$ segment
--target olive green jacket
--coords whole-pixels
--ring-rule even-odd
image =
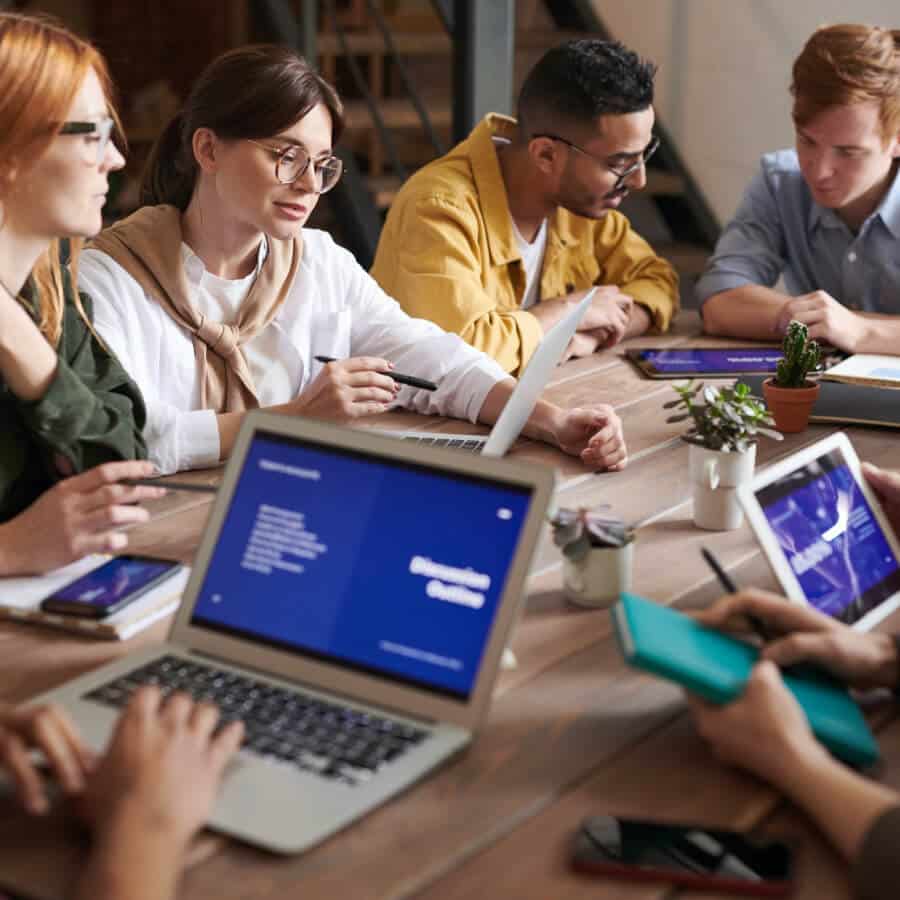
[[[144,404],[138,389],[117,361],[90,331],[73,302],[70,283],[67,276],[65,309],[60,341],[58,347],[59,365],[45,395],[37,402],[26,402],[17,397],[0,376],[0,523],[17,515],[61,478],[54,459],[59,456],[67,460],[76,474],[105,461],[146,458],[146,447],[141,433],[145,420]],[[22,294],[30,304],[29,311],[36,317],[33,285],[29,284]],[[91,300],[82,293],[81,300],[87,316],[91,316]]]

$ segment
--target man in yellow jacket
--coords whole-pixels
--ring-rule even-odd
[[[432,320],[494,358],[509,372],[520,375],[545,332],[593,285],[602,285],[569,348],[568,357],[587,355],[652,328],[664,332],[678,308],[677,278],[671,266],[657,255],[617,209],[628,192],[646,186],[645,163],[658,144],[652,133],[654,66],[616,42],[589,39],[571,41],[549,51],[528,75],[518,99],[517,120],[494,114],[487,115],[466,140],[413,175],[401,189],[388,214],[371,274],[411,315]]]

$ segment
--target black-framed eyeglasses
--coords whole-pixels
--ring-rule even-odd
[[[343,167],[342,161],[337,156],[331,156],[325,159],[313,161],[308,153],[303,147],[291,144],[283,148],[267,144],[251,139],[246,140],[274,154],[277,158],[275,169],[275,174],[278,181],[284,184],[291,184],[306,173],[311,162],[318,187],[317,193],[326,193],[334,187],[340,178]]]
[[[561,136],[550,133],[533,134],[531,138],[545,138],[561,142],[577,152],[589,158],[616,176],[617,180],[613,189],[618,190],[623,187],[627,178],[647,163],[660,146],[660,140],[658,136],[653,136],[649,144],[639,154],[635,154],[638,158],[632,163],[622,166],[612,165],[605,160],[585,150],[576,144]]]
[[[89,143],[96,145],[96,155],[95,164],[99,165],[103,161],[105,153],[115,126],[114,120],[110,117],[104,117],[94,121],[76,121],[64,122],[60,129],[59,134],[66,135],[85,135]]]

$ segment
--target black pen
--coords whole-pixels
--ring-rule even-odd
[[[725,591],[730,594],[737,593],[738,589],[737,585],[723,568],[718,560],[708,548],[701,547],[701,554],[718,579]],[[750,625],[759,637],[765,642],[771,640],[772,636],[764,622],[756,616],[749,614],[745,614]]]
[[[398,383],[425,390],[432,391],[437,390],[438,385],[433,382],[413,376],[388,371],[379,373],[386,375]],[[337,360],[332,357],[320,355],[316,355],[314,360],[324,363],[329,363]]]
[[[217,486],[190,483],[178,481],[168,480],[164,478],[124,478],[119,480],[119,483],[130,486],[148,486],[190,492],[215,494],[217,491]]]

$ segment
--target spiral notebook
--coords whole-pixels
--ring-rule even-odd
[[[40,609],[41,601],[55,590],[98,567],[112,557],[105,555],[93,554],[41,576],[13,577],[0,578],[0,618],[32,623],[60,629],[104,640],[125,640],[135,635],[176,610],[191,569],[185,565],[173,576],[119,612],[100,620],[46,613]]]

